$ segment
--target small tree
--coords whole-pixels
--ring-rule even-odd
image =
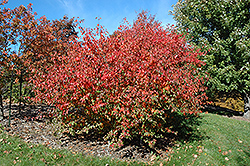
[[[23,55],[22,48],[22,42],[21,44],[23,34],[25,34],[29,27],[34,24],[35,20],[34,18],[35,14],[34,15],[32,11],[31,4],[28,5],[27,8],[22,5],[13,9],[5,8],[4,5],[9,1],[1,1],[0,6],[1,6],[0,11],[0,97],[1,109],[2,107],[2,101],[3,89],[9,84],[11,75],[11,71],[15,70],[14,73],[14,77],[18,78],[21,72],[24,68],[24,63],[25,59]]]
[[[74,18],[70,19],[66,16],[59,20],[54,20],[52,21],[45,18],[47,17],[42,17],[39,19],[35,19],[36,14],[32,9],[32,4],[30,4],[26,7],[22,5],[12,9],[7,8],[3,6],[9,1],[1,1],[0,16],[0,85],[0,104],[2,100],[2,90],[10,81],[10,76],[11,70],[14,70],[14,75],[16,79],[19,79],[20,86],[19,90],[19,94],[21,94],[22,84],[21,77],[19,76],[24,76],[23,79],[31,77],[30,72],[25,72],[34,67],[39,68],[44,68],[51,64],[55,52],[57,56],[67,53],[67,49],[70,45],[70,42],[77,37],[77,33],[75,30]],[[21,95],[19,97],[21,102]]]
[[[240,94],[244,100],[244,109],[246,114],[250,109],[250,42],[250,0],[205,0],[200,1],[192,0],[179,0],[171,13],[174,15],[174,18],[177,22],[177,26],[181,32],[185,33],[190,40],[190,42],[196,44],[205,51],[209,51],[206,56],[200,58],[207,64],[203,69],[210,74],[211,78],[207,84],[210,90],[210,95],[215,92],[236,93]]]
[[[189,114],[196,115],[199,111],[200,106],[206,98],[204,83],[205,78],[200,76],[198,70],[204,63],[196,58],[205,54],[198,52],[188,43],[182,35],[177,33],[175,29],[170,27],[165,28],[152,16],[143,11],[138,16],[132,26],[125,24],[121,25],[113,35],[108,36],[103,27],[99,25],[93,29],[81,28],[82,37],[81,42],[74,41],[73,47],[68,50],[68,54],[60,56],[55,55],[53,60],[61,62],[47,67],[47,72],[35,71],[32,80],[35,87],[36,97],[37,101],[43,101],[58,108],[58,112],[52,112],[54,117],[61,117],[64,124],[72,129],[84,132],[93,130],[106,135],[106,139],[109,139],[121,147],[124,140],[129,139],[139,138],[151,145],[155,143],[156,139],[164,137],[163,135],[176,132],[172,125],[172,121],[178,120],[171,115],[174,112],[186,118]]]

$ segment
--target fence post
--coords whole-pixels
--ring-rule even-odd
[[[3,119],[5,118],[4,113],[3,103],[2,94],[2,90],[0,88],[0,105],[1,109],[0,107],[2,113]]]
[[[13,70],[15,69],[12,69],[11,79],[10,92],[10,97],[9,110],[9,125],[10,127],[11,119],[11,107],[12,95],[12,91],[13,77]]]
[[[19,113],[21,116],[21,108],[22,94],[22,79],[23,71],[21,68],[21,74],[19,80],[20,85],[19,90]]]

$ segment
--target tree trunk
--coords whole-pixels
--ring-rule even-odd
[[[250,119],[250,94],[246,93],[245,95],[244,93],[244,113],[243,117],[247,119]]]

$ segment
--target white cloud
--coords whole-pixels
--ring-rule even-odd
[[[83,4],[82,0],[57,0],[63,8],[64,9],[66,13],[64,13],[70,17],[78,17],[83,18],[84,16]]]

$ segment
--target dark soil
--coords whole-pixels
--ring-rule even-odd
[[[205,106],[205,111],[207,111],[211,113],[221,115],[225,117],[227,117],[231,119],[242,120],[242,121],[246,121],[250,122],[250,119],[247,119],[243,117],[244,112],[235,111],[230,109],[217,106]]]

